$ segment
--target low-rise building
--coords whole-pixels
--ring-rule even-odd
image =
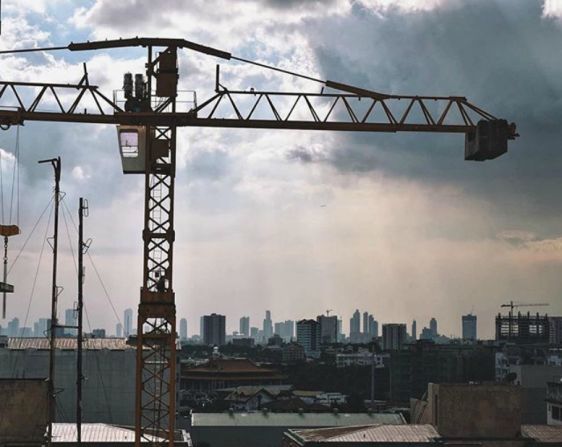
[[[547,382],[547,392],[546,396],[547,408],[547,425],[562,425],[562,381],[558,381],[554,382]]]

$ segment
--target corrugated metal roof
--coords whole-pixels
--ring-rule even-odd
[[[410,443],[431,443],[440,436],[432,425],[394,425],[376,424],[378,425],[331,428],[304,430],[296,430],[292,431],[296,436],[305,441],[322,442],[357,443],[366,442],[395,443],[399,442]]]
[[[521,425],[521,433],[524,438],[530,438],[536,441],[546,443],[557,443],[562,444],[562,426],[548,425]]]
[[[390,425],[405,424],[404,416],[397,414],[375,413],[377,414],[355,413],[276,413],[250,412],[252,413],[193,413],[192,418],[192,424],[194,427],[231,426],[247,427],[258,426],[277,426],[294,428],[301,427],[328,427],[358,425],[386,424]]]
[[[126,339],[122,338],[91,338],[84,340],[83,350],[100,350],[104,349],[111,350],[128,350],[135,349],[135,346],[133,346],[126,344]],[[7,348],[10,349],[24,349],[49,350],[49,339],[43,337],[31,338],[9,337]],[[56,349],[71,350],[77,349],[77,342],[76,338],[56,338]]]
[[[100,423],[82,423],[82,442],[92,442],[133,443],[135,438],[135,431],[131,429]],[[77,439],[76,423],[53,423],[53,441],[56,443],[75,443]],[[164,441],[162,438],[154,437],[149,437],[154,441]]]

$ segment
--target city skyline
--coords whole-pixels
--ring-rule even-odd
[[[315,316],[296,316],[290,319],[277,321],[269,310],[264,310],[265,319],[261,318],[262,324],[269,318],[271,322],[272,334],[265,334],[262,328],[253,324],[249,316],[243,315],[238,318],[233,318],[218,312],[216,314],[225,316],[225,332],[227,336],[237,335],[251,337],[250,329],[257,329],[260,335],[254,337],[262,337],[265,341],[274,334],[284,336],[282,332],[287,330],[284,325],[291,324],[293,337],[296,337],[296,325],[298,321],[321,318],[326,318],[326,315],[321,313]],[[412,323],[418,320],[404,321],[391,321],[385,322],[374,319],[372,314],[365,312],[359,312],[360,318],[359,334],[374,334],[373,325],[377,328],[377,336],[382,336],[381,327],[386,324],[405,324],[408,335],[412,336]],[[47,331],[40,329],[38,333],[35,328],[48,328],[49,319],[43,317],[23,327],[20,318],[15,317],[4,324],[0,324],[2,331],[7,331],[17,318],[18,336],[32,336],[37,337],[39,333],[43,334]],[[184,328],[188,339],[195,335],[202,337],[202,323],[204,315],[198,316],[199,325],[191,326],[186,317],[178,315],[178,324],[177,329],[178,337],[183,339],[182,334]],[[456,339],[463,339],[464,321],[467,315],[476,316],[474,313],[459,315],[459,334],[440,334],[437,330],[437,320],[432,316],[427,323],[427,328],[433,337],[440,335]],[[94,324],[83,331],[92,333],[99,329],[105,330],[108,336],[118,336],[120,330],[126,338],[126,325],[119,321],[115,326],[109,327]],[[340,327],[338,322],[346,320],[345,316],[333,313],[329,315],[337,319],[335,330],[341,329],[341,333],[347,337],[351,337],[351,325]],[[137,332],[134,323],[136,316],[134,309],[127,308],[123,312],[123,322],[127,322],[127,318],[131,318],[130,323],[132,324],[129,335],[133,335]],[[248,333],[246,336],[241,330],[242,319],[248,326]],[[65,316],[70,314],[75,309],[66,309],[64,312]],[[364,327],[365,317],[367,313],[367,328]],[[20,335],[24,327],[27,335]],[[423,338],[421,334],[416,334],[419,338]],[[434,333],[432,327],[436,328]],[[357,309],[351,317],[358,311]],[[292,337],[284,337],[289,339]]]

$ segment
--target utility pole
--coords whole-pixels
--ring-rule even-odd
[[[370,395],[371,401],[371,411],[375,412],[374,411],[374,404],[375,398],[374,394],[375,378],[375,344],[373,341],[373,348],[371,366],[371,397]]]
[[[88,248],[88,244],[84,244],[83,233],[83,218],[87,217],[88,209],[87,201],[80,197],[79,203],[78,250],[78,291],[77,314],[77,365],[76,388],[76,414],[77,436],[77,444],[81,445],[82,406],[82,384],[83,380],[82,367],[83,324],[83,292],[84,274],[83,257]]]
[[[51,306],[50,339],[49,365],[48,388],[50,402],[49,403],[49,418],[47,435],[49,445],[52,444],[52,426],[56,416],[55,395],[55,357],[56,331],[58,327],[57,314],[57,302],[59,293],[57,283],[57,266],[58,244],[58,224],[60,196],[61,159],[58,157],[52,159],[42,160],[38,163],[51,163],[54,170],[55,178],[55,198],[54,202],[55,206],[54,215],[54,230],[52,247],[53,253],[52,285]]]

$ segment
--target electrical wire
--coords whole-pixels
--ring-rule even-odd
[[[109,421],[113,423],[113,418],[111,408],[110,401],[101,370],[99,359],[99,355],[100,351],[93,351],[93,356],[96,363],[96,370],[102,389],[106,406],[107,412],[109,415]],[[72,256],[76,274],[78,275],[78,266],[77,264],[69,228],[66,214],[68,214],[68,218],[74,223],[70,214],[70,212],[63,199],[61,201],[63,204],[62,213],[69,244],[69,246]],[[87,325],[90,332],[92,332],[92,328],[87,310],[86,303],[84,303],[83,308],[86,318]]]
[[[48,232],[53,210],[53,208],[51,208],[45,231],[37,265],[34,276],[31,290],[28,301],[26,313],[24,321],[24,325],[22,326],[19,339],[20,343],[17,349],[21,349],[23,344],[23,340],[21,338],[23,334],[24,329],[27,324],[31,307],[33,300],[41,263],[47,239]],[[12,376],[15,376],[16,372],[19,362],[16,360],[13,365]]]
[[[54,199],[54,195],[53,195],[47,205],[43,210],[34,225],[29,235],[18,253],[15,258],[8,270],[8,274],[10,273],[21,255],[23,251],[26,247],[33,234],[42,218]]]
[[[92,256],[91,256],[89,252],[86,254],[93,268],[97,278],[104,292],[104,294],[116,318],[118,323],[123,324],[116,310],[110,295],[107,288],[104,283],[99,272]],[[69,215],[69,218],[73,225],[76,232],[78,231],[75,223],[65,202],[63,200],[63,207]]]

